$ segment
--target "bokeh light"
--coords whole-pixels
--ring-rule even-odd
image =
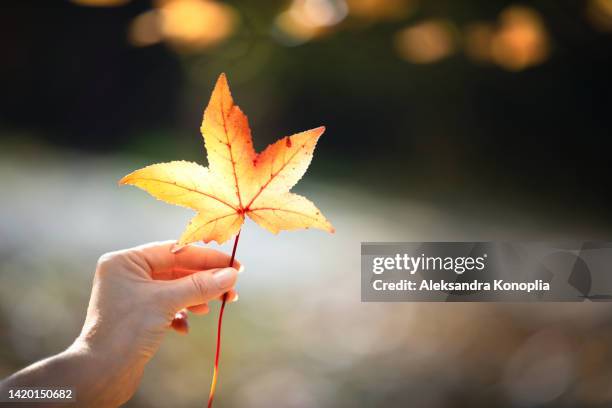
[[[501,13],[499,30],[492,39],[491,48],[491,53],[493,61],[505,69],[516,71],[539,64],[548,57],[549,49],[549,38],[540,15],[533,9],[521,6],[512,6]]]
[[[347,0],[347,4],[349,8],[349,13],[354,16],[365,19],[372,20],[396,20],[404,18],[416,8],[416,2],[413,0]]]
[[[550,51],[550,43],[549,36],[541,17],[535,10],[524,6],[512,6],[502,11],[496,23],[482,22],[474,22],[467,25],[464,30],[464,45],[466,55],[474,61],[494,63],[509,71],[519,71],[542,63],[548,58]]]
[[[237,18],[236,14],[230,6],[216,1],[208,0],[163,0],[158,3],[159,16],[146,19],[141,25],[141,38],[152,38],[154,31],[150,28],[143,28],[157,21],[159,25],[159,30],[164,39],[180,50],[204,49],[218,44],[230,36],[234,30]],[[143,35],[146,31],[150,35]]]
[[[346,3],[342,0],[293,0],[290,5],[289,8],[278,15],[275,22],[275,29],[276,38],[282,43],[289,45],[297,45],[306,42],[323,34],[329,32],[329,29],[342,21],[346,17],[348,10]]]
[[[149,46],[160,42],[163,38],[161,27],[161,17],[159,11],[155,10],[149,10],[135,17],[130,24],[128,31],[128,39],[131,45],[139,47],[144,46]]]
[[[395,37],[395,45],[399,56],[410,62],[418,64],[426,64],[435,62],[444,58],[451,54],[455,48],[455,42],[451,23],[445,20],[429,20],[406,28],[398,32]]]
[[[70,0],[71,2],[81,6],[96,7],[112,7],[121,6],[126,4],[131,0]]]
[[[612,0],[588,0],[587,11],[586,15],[588,19],[595,28],[601,31],[612,31]]]

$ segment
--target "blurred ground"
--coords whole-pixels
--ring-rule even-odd
[[[361,304],[359,289],[359,245],[361,241],[459,240],[604,239],[611,232],[606,226],[570,217],[556,218],[544,211],[528,213],[490,206],[485,198],[474,201],[469,211],[441,207],[418,199],[396,198],[307,178],[295,190],[311,197],[337,227],[335,236],[312,230],[274,236],[247,222],[237,253],[247,268],[239,283],[240,301],[229,307],[225,323],[218,407],[343,407],[400,406],[444,407],[609,406],[612,402],[612,308],[606,304],[382,304]],[[176,238],[191,215],[190,211],[156,201],[134,188],[116,186],[116,180],[142,163],[134,158],[61,152],[40,154],[31,151],[28,155],[0,155],[0,183],[3,189],[0,216],[0,377],[67,346],[78,333],[85,311],[95,262],[101,253],[150,241]],[[217,306],[209,317],[192,317],[189,336],[169,334],[160,351],[148,367],[140,391],[127,407],[190,407],[202,405],[207,395],[211,374]]]

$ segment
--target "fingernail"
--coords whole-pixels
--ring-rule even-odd
[[[237,302],[239,300],[239,296],[237,293],[232,301],[232,303]]]
[[[222,289],[227,288],[231,286],[235,279],[234,273],[237,272],[232,268],[226,268],[217,272],[213,275],[213,279],[214,279],[217,286]]]
[[[238,273],[242,273],[244,270],[245,269],[243,265],[242,264],[238,270]]]
[[[187,246],[185,245],[179,245],[178,243],[174,243],[176,244],[173,244],[170,250],[171,253],[174,254],[178,253],[179,252],[184,248]]]

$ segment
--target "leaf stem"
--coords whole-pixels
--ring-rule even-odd
[[[212,408],[213,400],[214,398],[219,371],[219,360],[220,356],[221,336],[223,317],[226,304],[227,298],[228,293],[225,293],[222,298],[222,303],[219,314],[217,327],[216,348],[213,376],[211,384],[207,408]],[[234,261],[241,230],[239,231],[235,238],[229,266],[233,266]]]

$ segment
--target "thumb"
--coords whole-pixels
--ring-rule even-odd
[[[236,269],[232,268],[225,268],[198,272],[172,281],[166,281],[167,285],[165,292],[168,299],[177,310],[191,306],[202,304],[219,297],[230,289],[235,285],[238,273]]]

